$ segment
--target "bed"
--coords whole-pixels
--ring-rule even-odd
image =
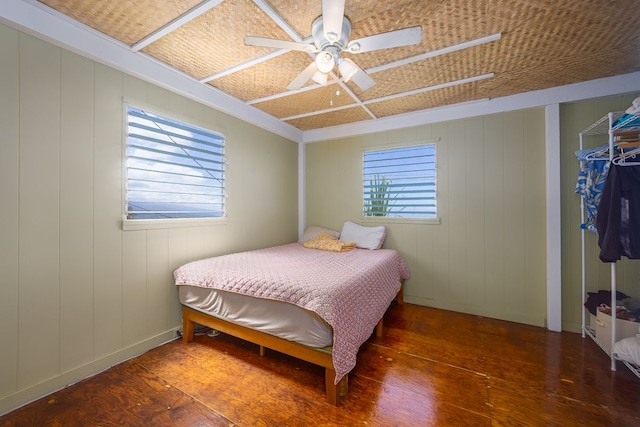
[[[261,356],[269,348],[324,367],[327,400],[337,406],[340,395],[346,393],[348,373],[354,368],[358,349],[371,335],[374,329],[378,335],[382,335],[383,315],[395,297],[401,304],[403,283],[410,275],[408,268],[398,252],[391,249],[364,249],[359,247],[343,252],[307,248],[302,241],[294,243],[200,260],[186,264],[176,270],[174,275],[183,309],[183,338],[186,343],[193,339],[194,323],[201,324],[259,345]]]

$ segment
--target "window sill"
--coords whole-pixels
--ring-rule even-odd
[[[441,223],[441,219],[439,217],[433,218],[410,218],[394,217],[372,216],[362,216],[362,223],[389,224],[404,224],[427,225],[438,225]]]
[[[214,226],[225,225],[229,222],[227,217],[223,217],[221,218],[187,218],[165,219],[150,219],[146,220],[142,219],[136,220],[123,219],[122,226],[123,231],[145,230],[152,229],[165,229],[178,228],[193,227]]]

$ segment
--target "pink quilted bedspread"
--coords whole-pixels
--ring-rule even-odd
[[[210,258],[189,263],[174,271],[175,285],[188,285],[220,289],[262,298],[288,302],[317,313],[333,328],[333,364],[336,371],[335,384],[355,366],[358,349],[369,337],[400,288],[400,280],[410,278],[409,269],[398,252],[390,249],[371,250],[361,249],[340,253],[305,248],[302,244],[293,243],[285,245]]]

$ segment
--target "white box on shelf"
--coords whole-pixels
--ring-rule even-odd
[[[612,337],[611,325],[612,317],[598,309],[595,324],[592,324],[592,328],[594,328],[596,341],[606,350],[611,354],[611,335]],[[624,338],[635,336],[640,334],[640,322],[633,322],[622,319],[616,319],[616,342]]]

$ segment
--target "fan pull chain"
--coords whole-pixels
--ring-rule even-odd
[[[333,106],[333,92],[334,91],[330,90],[331,96],[330,102],[330,106]],[[335,93],[337,97],[338,96],[340,95],[340,90],[338,88]]]

